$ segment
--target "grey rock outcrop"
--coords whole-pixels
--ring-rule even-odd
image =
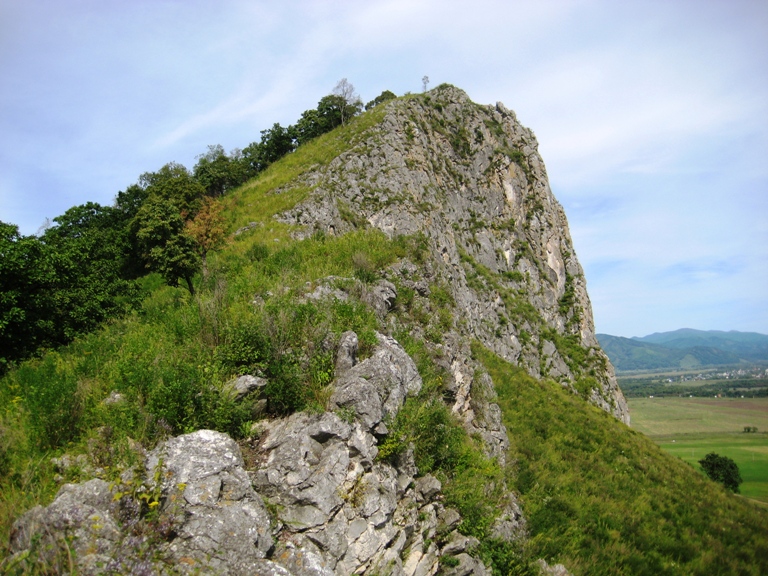
[[[240,400],[249,394],[267,385],[267,380],[262,377],[246,374],[235,379],[227,383],[224,388],[224,391],[236,400]]]
[[[509,440],[491,378],[472,356],[469,343],[474,339],[537,378],[551,378],[628,424],[630,415],[611,366],[597,343],[583,272],[573,250],[565,214],[551,192],[535,136],[504,105],[479,106],[454,87],[442,86],[425,95],[389,102],[382,123],[366,132],[355,146],[326,165],[312,168],[292,184],[310,190],[306,200],[279,217],[304,238],[314,233],[341,234],[360,226],[373,226],[389,236],[419,234],[429,255],[415,263],[403,258],[383,271],[384,279],[325,278],[306,283],[300,302],[355,301],[367,303],[380,321],[380,330],[395,334],[403,328],[422,341],[444,371],[444,397],[471,436],[481,438],[487,454],[505,465]],[[335,351],[335,374],[325,413],[299,413],[254,424],[250,441],[239,444],[224,434],[207,430],[168,439],[145,456],[143,466],[127,472],[118,486],[96,479],[77,485],[65,484],[49,507],[35,507],[15,522],[11,543],[12,560],[22,566],[37,562],[88,575],[105,573],[312,576],[375,574],[398,576],[491,574],[475,553],[479,541],[460,533],[461,515],[443,503],[442,485],[434,475],[419,476],[411,446],[391,461],[378,459],[379,442],[407,397],[418,393],[423,384],[414,361],[394,338],[378,333],[370,356],[360,357],[357,333],[342,333]],[[511,494],[489,531],[491,538],[512,542],[526,538],[527,526],[517,499]],[[238,401],[268,385],[261,376],[245,375],[226,383],[223,392]],[[399,292],[409,294],[426,320],[420,325],[398,326]],[[567,574],[566,567],[540,562],[542,573]],[[335,335],[322,345],[332,355]],[[253,297],[258,308],[271,293]]]
[[[399,455],[395,464],[378,460],[377,434],[384,430],[384,418],[396,416],[407,396],[418,393],[422,383],[413,361],[395,339],[380,334],[371,356],[358,362],[356,333],[343,334],[337,354],[338,369],[330,404],[337,412],[297,413],[282,419],[261,422],[257,444],[250,447],[247,470],[240,446],[226,434],[205,430],[171,438],[147,454],[143,469],[126,472],[126,486],[112,486],[99,478],[77,485],[65,484],[51,506],[30,509],[15,524],[10,548],[20,563],[38,553],[37,562],[50,567],[70,553],[65,543],[72,542],[74,554],[68,560],[81,574],[190,574],[310,576],[337,576],[368,573],[408,576],[437,574],[442,556],[453,557],[449,574],[491,574],[472,553],[478,542],[457,532],[461,518],[456,510],[443,506],[440,480],[429,475],[419,477],[411,449]]]
[[[14,523],[10,550],[21,559],[32,551],[35,565],[54,566],[65,556],[83,574],[158,574],[175,573],[199,573],[202,568],[209,573],[240,575],[259,573],[268,551],[273,547],[270,520],[262,499],[253,489],[244,468],[240,448],[230,437],[218,432],[203,430],[168,440],[150,453],[145,464],[147,474],[129,487],[111,486],[106,481],[94,479],[81,484],[64,484],[51,506],[33,508]],[[139,519],[142,500],[151,513],[151,522]],[[134,498],[130,491],[143,498]]]
[[[472,103],[464,92],[451,86],[440,86],[423,96],[389,102],[384,120],[359,144],[324,167],[306,175],[300,184],[313,189],[308,199],[280,217],[283,221],[303,227],[297,234],[305,237],[316,231],[343,233],[363,223],[379,229],[389,236],[421,233],[427,238],[436,276],[448,286],[464,323],[460,331],[463,338],[475,338],[507,360],[525,368],[534,377],[551,377],[576,392],[576,381],[591,377],[596,384],[586,398],[628,424],[630,415],[610,364],[597,342],[583,271],[576,257],[564,211],[552,194],[536,138],[503,104],[483,106]],[[582,352],[572,355],[574,345],[587,352],[585,362]],[[346,217],[353,206],[357,218]]]
[[[336,381],[334,391],[330,399],[331,408],[352,409],[367,431],[373,430],[380,434],[386,434],[386,427],[383,422],[386,417],[395,415],[407,395],[416,395],[421,388],[422,381],[414,362],[394,339],[377,333],[379,344],[375,349],[372,356],[344,371]]]

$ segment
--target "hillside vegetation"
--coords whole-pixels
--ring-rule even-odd
[[[520,494],[531,532],[528,553],[562,562],[577,574],[709,574],[762,573],[766,567],[768,517],[764,512],[726,492],[688,464],[664,452],[646,436],[629,429],[550,382],[535,381],[480,347],[475,349],[494,380],[511,443],[510,455],[514,460],[514,487]]]
[[[618,371],[677,369],[701,369],[722,366],[736,366],[751,363],[768,363],[768,336],[755,333],[708,331],[682,329],[672,332],[656,333],[640,338],[625,338],[602,334],[597,335],[601,345]]]
[[[120,314],[95,314],[70,334],[18,350],[0,384],[0,548],[2,573],[72,573],[74,544],[68,534],[53,534],[55,545],[27,548],[10,556],[12,523],[29,507],[50,504],[62,484],[100,478],[109,482],[120,502],[136,502],[128,543],[141,566],[162,566],[166,573],[193,573],[191,565],[168,566],[164,556],[182,526],[158,481],[140,483],[145,454],[171,437],[203,429],[219,430],[238,440],[251,473],[266,465],[264,439],[298,412],[353,428],[375,448],[375,461],[349,486],[331,493],[346,513],[357,513],[384,490],[366,490],[374,471],[394,478],[412,463],[416,479],[397,491],[405,516],[401,539],[388,541],[376,553],[357,566],[361,574],[404,574],[419,562],[443,574],[459,573],[478,558],[495,574],[538,574],[538,560],[563,564],[574,574],[768,574],[768,513],[732,495],[621,422],[627,411],[611,369],[595,342],[586,291],[561,211],[548,190],[533,139],[503,107],[478,107],[449,86],[426,94],[386,100],[260,168],[255,178],[212,196],[207,215],[221,214],[221,240],[197,250],[192,269],[165,254],[152,261],[150,241],[144,254],[153,273],[134,274],[130,302],[121,301]],[[376,355],[384,335],[393,337],[416,366],[421,385],[369,434],[354,404],[332,403],[339,379],[338,351],[351,331],[357,336],[357,363]],[[338,200],[364,183],[369,193],[383,194],[364,179],[365,167],[353,174],[349,169],[402,144],[413,153],[397,167],[425,177],[440,176],[423,188],[421,200],[365,196],[367,205]],[[263,496],[276,542],[259,561],[279,561],[287,540],[315,551],[301,536],[307,529],[291,524],[277,492]],[[233,378],[255,374],[265,382],[258,391],[240,398],[231,387]],[[438,480],[427,504],[412,498],[415,483]],[[519,503],[523,513],[512,530],[501,530],[497,521]],[[449,508],[458,512],[449,529],[435,520]],[[375,290],[391,288],[396,293],[382,309]],[[376,163],[370,172],[386,175],[397,170]],[[130,573],[136,569],[117,562],[110,573]],[[422,223],[405,234],[392,231],[410,222]],[[146,223],[162,212],[145,210]],[[386,556],[397,545],[403,558]],[[401,120],[412,128],[395,131]]]

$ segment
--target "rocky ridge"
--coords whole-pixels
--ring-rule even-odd
[[[457,345],[446,345],[445,355],[453,358],[451,371],[458,385],[471,383],[474,367],[457,342],[476,339],[508,361],[524,367],[531,376],[553,378],[628,424],[629,412],[612,367],[596,340],[591,306],[582,269],[575,254],[564,211],[552,193],[535,136],[502,103],[487,107],[473,103],[463,91],[445,84],[424,95],[391,102],[385,117],[368,138],[334,160],[326,169],[312,171],[294,185],[311,187],[311,197],[281,217],[284,221],[301,226],[298,237],[307,237],[314,233],[342,234],[360,226],[373,226],[391,237],[403,234],[421,234],[426,238],[432,257],[425,268],[402,266],[392,274],[401,281],[412,282],[418,275],[442,281],[450,290],[461,320],[452,326]],[[462,389],[454,409],[460,413],[468,391]]]
[[[338,370],[330,403],[337,411],[318,414],[296,413],[286,418],[260,422],[245,458],[239,445],[227,435],[207,429],[169,439],[144,456],[142,466],[124,472],[120,481],[111,484],[99,477],[80,484],[64,484],[51,506],[33,508],[14,523],[11,566],[32,561],[51,567],[75,560],[79,574],[205,574],[322,576],[375,573],[409,576],[435,574],[444,563],[443,575],[491,574],[481,561],[471,554],[478,541],[459,532],[460,514],[442,503],[440,481],[432,475],[419,476],[410,450],[399,456],[395,465],[377,459],[377,435],[386,434],[385,418],[396,415],[407,395],[417,394],[422,383],[413,361],[394,339],[379,334],[379,344],[369,358],[357,362],[356,334],[347,332],[337,355]],[[498,530],[509,531],[508,524],[523,521],[518,517],[503,516]],[[345,417],[353,408],[360,417]]]
[[[374,227],[391,237],[404,234],[421,236],[428,255],[422,263],[402,260],[383,271],[385,279],[362,289],[360,298],[377,313],[384,329],[370,357],[358,360],[356,333],[345,332],[338,346],[331,394],[324,414],[299,413],[257,423],[250,442],[239,445],[226,435],[205,430],[167,440],[145,455],[114,484],[98,478],[77,485],[65,484],[51,506],[31,509],[13,526],[12,549],[19,566],[36,557],[49,565],[75,563],[80,573],[187,574],[341,575],[356,574],[491,574],[474,552],[478,541],[460,533],[460,513],[444,504],[439,479],[419,473],[410,450],[391,462],[376,458],[388,425],[409,395],[417,394],[423,383],[413,360],[391,335],[403,329],[426,341],[446,375],[444,396],[469,433],[481,437],[487,453],[503,464],[509,442],[491,380],[472,357],[470,343],[475,340],[538,378],[551,378],[628,424],[628,410],[609,362],[598,346],[582,270],[575,255],[562,208],[553,197],[534,136],[502,105],[478,106],[457,88],[441,86],[427,94],[389,102],[384,120],[353,148],[288,185],[312,189],[306,200],[280,217],[295,226],[298,239],[317,234],[343,234],[359,227]],[[437,286],[444,290],[443,309],[420,325],[404,326],[402,317],[392,312],[402,294],[427,302]],[[510,541],[526,537],[525,522],[513,493],[491,529],[493,538]],[[305,298],[321,301],[350,297],[333,278],[308,287]],[[261,375],[244,375],[224,388],[237,399],[256,393],[266,384]],[[563,567],[540,563],[543,573],[567,573]]]

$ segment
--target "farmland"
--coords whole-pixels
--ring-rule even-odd
[[[665,450],[679,457],[698,469],[698,461],[711,451],[733,459],[739,467],[744,482],[741,486],[741,493],[745,496],[768,504],[768,411],[768,398],[741,399],[731,398],[693,398],[666,397],[662,398],[632,398],[628,399],[634,429],[650,437]],[[758,432],[744,433],[745,426],[756,427]]]

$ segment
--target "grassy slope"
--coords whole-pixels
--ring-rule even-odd
[[[297,303],[296,295],[306,282],[330,275],[348,277],[378,269],[403,256],[418,260],[419,247],[408,240],[392,242],[373,230],[335,238],[316,237],[302,242],[291,240],[289,227],[271,218],[307,196],[308,187],[291,183],[313,165],[324,165],[357,142],[365,130],[382,120],[382,106],[344,127],[307,144],[225,199],[231,231],[254,221],[261,225],[233,239],[225,249],[210,257],[211,282],[200,284],[194,299],[184,290],[160,286],[155,277],[146,279],[149,296],[140,311],[41,359],[28,362],[0,383],[0,556],[3,552],[12,519],[34,504],[49,502],[58,487],[49,458],[62,453],[88,453],[111,477],[132,460],[128,436],[150,446],[168,433],[174,434],[205,426],[239,434],[248,427],[250,415],[217,392],[231,376],[256,365],[272,371],[290,394],[278,397],[293,406],[318,409],[326,397],[332,364],[317,346],[319,338],[349,329],[357,330],[363,342],[377,325],[369,311],[352,303],[323,309]],[[674,459],[666,457],[650,442],[556,385],[535,381],[483,351],[477,350],[497,384],[518,467],[504,471],[480,456],[475,441],[464,434],[440,401],[440,374],[421,342],[408,342],[407,325],[399,337],[419,363],[426,385],[422,403],[410,402],[402,414],[414,424],[403,436],[425,447],[417,456],[423,469],[431,469],[445,480],[446,500],[464,511],[466,531],[482,537],[488,528],[503,476],[521,492],[533,535],[526,558],[544,557],[565,562],[576,573],[675,573],[680,562],[692,573],[766,572],[768,521]],[[404,319],[426,316],[425,309],[401,304]],[[107,406],[100,402],[113,390],[124,394],[125,403]],[[310,362],[297,362],[290,350],[306,351]],[[72,469],[65,479],[77,482],[80,472]],[[252,305],[255,295],[267,301],[262,307]],[[254,340],[266,340],[259,349],[248,348]],[[108,425],[110,436],[96,431]],[[505,554],[499,547],[486,553]]]
[[[520,492],[532,535],[529,554],[565,564],[576,574],[761,574],[768,573],[768,514],[710,482],[686,463],[667,454],[645,436],[624,426],[603,412],[587,404],[554,383],[534,381],[519,370],[478,346],[474,349],[495,382],[511,443],[510,456],[518,460],[514,486]]]
[[[768,503],[768,433],[768,398],[741,399],[689,398],[666,397],[662,398],[634,398],[629,400],[634,428],[652,438],[665,450],[699,469],[698,461],[708,453],[713,452],[733,459],[739,467],[744,482],[739,489],[744,496]],[[744,426],[758,427],[758,433],[743,433]]]
[[[136,457],[129,449],[129,437],[149,447],[165,436],[208,426],[237,435],[248,426],[250,415],[217,392],[226,381],[244,369],[267,362],[265,350],[250,350],[242,345],[249,332],[266,332],[269,339],[308,346],[317,334],[354,329],[365,339],[377,325],[373,314],[363,306],[341,304],[322,312],[311,306],[297,307],[292,290],[328,274],[351,278],[358,271],[353,256],[375,270],[410,252],[406,241],[391,242],[374,230],[338,237],[300,242],[290,239],[289,227],[272,219],[275,214],[290,208],[307,195],[308,188],[299,186],[277,194],[274,190],[291,182],[313,166],[325,164],[356,143],[364,132],[381,121],[385,109],[381,105],[350,123],[303,146],[221,201],[226,205],[230,231],[253,221],[261,226],[234,238],[221,252],[210,255],[211,280],[206,284],[197,278],[198,292],[193,299],[185,289],[167,287],[154,275],[144,279],[147,296],[140,310],[37,360],[27,361],[0,381],[0,559],[5,555],[12,520],[36,504],[48,504],[59,488],[51,458],[63,454],[88,454],[111,478]],[[297,362],[286,362],[288,377],[304,388],[296,406],[322,404],[332,361],[318,353],[310,366],[296,366]],[[122,394],[125,402],[108,406],[102,402],[113,390]],[[261,313],[254,313],[254,294],[269,299]],[[65,474],[66,481],[78,481],[82,475],[76,467]],[[104,439],[97,429],[107,425],[110,436]]]

